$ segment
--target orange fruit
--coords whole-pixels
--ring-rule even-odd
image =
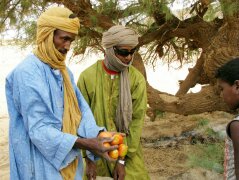
[[[111,158],[116,159],[118,158],[119,154],[118,150],[116,149],[114,150],[113,150],[108,153]]]
[[[118,148],[119,156],[121,157],[125,157],[127,153],[128,149],[128,146],[124,144],[120,144]]]
[[[113,137],[113,142],[112,140],[111,145],[116,145],[124,143],[123,142],[123,136],[120,134],[115,134]]]
[[[112,137],[112,134],[110,132],[105,131],[101,132],[98,136],[99,137]]]

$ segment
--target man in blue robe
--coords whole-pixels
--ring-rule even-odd
[[[78,31],[79,25],[79,21],[69,9],[60,7],[55,7],[48,10],[39,17],[37,24],[37,48],[9,74],[6,79],[6,95],[10,119],[9,134],[10,176],[10,180],[15,180],[22,179],[26,180],[30,179],[43,180],[58,180],[62,179],[69,180],[82,180],[83,168],[81,153],[80,149],[87,149],[89,154],[92,152],[97,155],[101,156],[108,160],[112,160],[108,155],[108,151],[118,148],[114,146],[108,148],[104,147],[103,143],[112,141],[112,138],[97,138],[97,134],[105,128],[96,126],[94,118],[90,109],[74,82],[73,76],[69,69],[65,66],[65,59],[67,52]],[[92,153],[91,155],[92,161],[96,158]]]

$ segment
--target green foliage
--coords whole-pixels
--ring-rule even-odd
[[[199,116],[193,116],[191,119],[191,120],[196,121],[197,121],[197,128],[199,129],[203,129],[205,135],[207,136],[211,136],[216,137],[214,136],[218,134],[215,132],[210,128],[208,128],[209,123],[209,119]]]
[[[152,16],[150,17],[154,16],[155,13],[165,14],[166,20],[167,20],[171,19],[172,15],[170,11],[168,6],[172,3],[172,2],[164,0],[159,1],[145,0],[140,0],[139,3],[140,1],[140,5],[142,8],[142,12],[146,13],[147,16]]]
[[[209,120],[207,119],[201,118],[203,119],[200,119],[198,123],[198,127],[204,127],[208,125],[209,124]]]
[[[205,130],[205,134],[208,136],[213,138],[214,139],[220,139],[220,135],[217,131],[216,133],[212,128],[208,128]]]
[[[142,9],[144,9],[144,11],[148,16],[152,16],[155,8],[155,6],[152,2],[151,0],[141,0],[140,2],[139,0]]]
[[[203,17],[205,21],[212,21],[216,18],[218,17],[222,18],[221,6],[219,2],[216,2],[210,5],[209,6],[208,10],[204,16],[205,17]]]
[[[93,27],[97,25],[98,21],[97,17],[92,15],[90,17],[91,22],[93,25]]]
[[[221,143],[207,144],[196,144],[196,149],[193,153],[189,154],[189,158],[188,162],[190,167],[201,167],[206,169],[215,171],[219,173],[222,173],[223,171],[223,165],[224,149],[223,145],[224,146],[223,142],[219,142]]]
[[[99,6],[97,6],[97,11],[102,14],[107,15],[112,15],[111,13],[115,10],[117,3],[117,1],[115,0],[101,0]]]
[[[146,63],[152,63],[154,65],[157,60],[163,58],[165,62],[170,64],[175,61],[180,61],[181,65],[185,63],[189,63],[200,56],[201,50],[196,46],[193,39],[185,38],[183,34],[179,33],[174,33],[183,22],[173,23],[177,19],[170,8],[172,4],[175,0],[129,0],[125,1],[119,0],[98,0],[94,1],[84,1],[85,4],[91,3],[93,5],[89,8],[79,10],[85,13],[84,16],[87,17],[87,21],[91,21],[85,26],[82,22],[78,42],[75,43],[75,48],[76,53],[85,53],[87,48],[93,48],[97,50],[102,50],[101,43],[102,31],[109,27],[102,27],[102,19],[98,19],[101,15],[110,19],[110,23],[126,25],[135,29],[141,37],[150,33],[160,31],[161,27],[165,32],[162,32],[152,40],[150,42],[146,42],[143,47],[148,50],[141,52]],[[0,34],[9,29],[13,29],[18,31],[17,39],[24,42],[25,45],[34,43],[36,35],[36,20],[42,12],[50,6],[66,4],[73,8],[80,8],[82,6],[76,7],[75,1],[67,0],[62,1],[56,0],[1,0],[0,5]],[[203,18],[207,21],[213,21],[218,15],[218,11],[221,11],[220,3],[212,3],[207,13]],[[238,10],[238,5],[230,2],[231,3],[223,3],[221,12],[233,15]],[[196,0],[186,0],[182,3],[186,5],[187,10],[183,11],[186,15],[188,17],[190,9],[193,9],[190,5],[196,2]],[[166,23],[172,23],[168,28],[162,28]],[[164,37],[167,33],[171,33],[171,36],[165,40]],[[78,13],[80,17],[82,14]]]
[[[31,4],[31,1],[27,0],[21,0],[20,4],[22,11],[23,14],[28,14],[30,10],[32,2]]]
[[[162,4],[161,5],[161,13],[165,14],[166,21],[169,20],[173,19],[172,18],[172,16],[171,12],[168,7],[168,4],[164,3]]]
[[[36,20],[40,13],[47,7],[52,4],[45,0],[34,1],[24,0],[8,0],[10,1],[2,0],[0,4],[0,33],[1,33],[10,29],[15,29],[18,31],[18,35],[16,35],[16,39],[26,37],[28,38],[24,38],[26,42],[27,43],[31,43],[33,39],[35,36],[36,31],[35,30],[34,34],[32,30],[36,28],[35,23],[34,25],[33,20],[36,24]]]
[[[165,116],[165,112],[159,110],[155,110],[155,114],[157,118],[161,118]]]
[[[221,2],[221,7],[222,11],[225,16],[234,16],[232,15],[238,14],[239,10],[239,5],[237,1],[231,2],[230,3],[226,1],[225,2]]]
[[[30,41],[32,45],[35,42],[36,38],[36,27],[37,29],[36,21],[29,21],[27,22],[23,22],[22,21],[21,26],[24,26],[24,33],[19,33],[17,37],[18,41],[21,41],[23,46],[26,47],[30,44],[29,43]],[[28,36],[24,35],[27,34],[28,34]]]

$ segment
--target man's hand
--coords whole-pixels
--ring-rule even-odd
[[[110,143],[113,139],[113,137],[109,138],[110,137],[97,137],[96,140],[97,138],[97,142],[98,144],[96,150],[92,150],[93,153],[100,156],[104,158],[108,161],[112,161],[110,162],[116,161],[116,159],[111,158],[108,153],[110,151],[114,150],[118,148],[118,145],[110,146],[111,147],[105,146],[104,147],[104,143]]]
[[[86,164],[86,175],[88,180],[96,180],[96,173],[97,175],[96,170],[96,166],[95,162],[91,161],[88,157],[85,158]]]
[[[126,174],[125,170],[125,166],[119,163],[116,163],[115,168],[113,174],[113,176],[114,180],[124,180]]]
[[[111,132],[109,132],[109,133],[111,137],[108,136],[106,137],[98,135],[97,140],[98,138],[98,147],[103,151],[93,151],[93,153],[98,155],[104,158],[108,161],[116,161],[116,159],[111,158],[108,153],[108,152],[113,150],[118,149],[118,145],[114,145],[109,147],[108,146],[104,146],[104,143],[110,143],[112,142],[114,138],[112,137],[116,134],[119,134],[124,137],[125,135],[125,133]]]
[[[102,157],[108,161],[112,161],[113,162],[117,160],[112,158],[108,155],[108,152],[114,150],[118,148],[118,145],[116,145],[108,147],[104,146],[104,143],[110,143],[113,139],[113,137],[109,138],[102,137],[98,137],[96,138],[88,138],[90,139],[82,138],[78,138],[75,143],[74,146],[74,148],[78,148],[83,149],[90,151],[96,155]]]

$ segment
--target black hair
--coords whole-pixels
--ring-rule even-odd
[[[234,58],[236,59],[233,59],[229,61],[223,65],[217,70],[215,78],[220,79],[226,82],[231,85],[233,85],[236,80],[239,80],[239,58]]]

